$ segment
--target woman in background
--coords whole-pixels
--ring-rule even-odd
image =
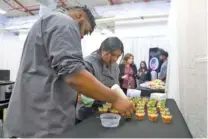
[[[127,93],[127,89],[135,89],[137,86],[136,82],[137,68],[135,64],[133,62],[133,58],[134,58],[132,54],[128,53],[124,56],[124,58],[122,64],[119,65],[120,73],[119,77],[120,85],[126,95]]]
[[[138,81],[139,79],[139,84],[141,84],[145,82],[150,80],[150,74],[145,61],[141,61],[139,71],[138,69],[137,76]]]

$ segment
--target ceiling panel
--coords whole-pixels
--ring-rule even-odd
[[[129,15],[136,14],[140,14],[139,10],[140,11],[145,11],[142,13],[148,12],[148,13],[152,11],[157,12],[167,12],[169,8],[169,3],[165,2],[171,0],[151,0],[150,2],[144,3],[143,0],[120,0],[122,4],[116,5],[111,5],[109,4],[109,0],[56,0],[57,3],[58,1],[58,5],[66,5],[66,7],[79,6],[87,5],[91,10],[96,17],[108,17],[128,14]],[[7,2],[11,5],[13,6],[11,7],[2,0],[0,0],[0,8],[9,12],[5,15],[8,16],[25,16],[30,15],[29,13],[25,13],[23,9],[13,0],[5,0]],[[28,9],[30,9],[34,14],[38,14],[39,8],[39,1],[46,1],[44,0],[17,0]],[[138,2],[143,4],[143,6],[138,5]],[[16,10],[15,11],[12,7],[14,7],[18,9]],[[151,4],[157,1],[155,5]],[[154,8],[154,10],[151,9]],[[123,3],[128,3],[126,4]]]
[[[25,9],[21,7],[18,3],[13,0],[0,0],[0,8],[8,12],[4,15],[9,16],[23,16],[32,15],[30,14],[26,12],[25,13]],[[35,15],[37,12],[35,11],[33,12],[34,9],[38,9],[39,7],[39,3],[35,0],[16,0],[23,5],[28,9],[32,10],[31,13],[32,11]]]
[[[108,5],[109,4],[108,0],[74,0],[76,1],[83,5],[93,6],[102,5]]]
[[[154,1],[146,3],[144,2],[131,3],[118,5],[106,6],[98,6],[94,7],[98,15],[102,17],[110,17],[119,16],[117,17],[124,16],[141,16],[155,14],[168,14],[169,12],[170,4],[163,0],[164,1]]]

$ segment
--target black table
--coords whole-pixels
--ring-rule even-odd
[[[170,110],[170,111],[173,116],[173,122],[170,124],[164,124],[160,116],[157,122],[152,122],[148,120],[147,115],[146,118],[142,121],[137,121],[134,116],[133,120],[127,121],[123,119],[120,122],[120,123],[119,127],[115,128],[103,128],[100,122],[100,119],[95,117],[91,117],[88,119],[77,125],[76,127],[66,134],[62,135],[62,137],[69,138],[192,138],[192,136],[186,124],[182,115],[177,106],[175,101],[171,99],[167,99],[167,106]]]
[[[139,87],[136,89],[141,90],[141,96],[144,97],[150,97],[151,94],[156,92],[159,93],[165,93],[165,90],[157,89],[159,90],[154,90],[147,88],[139,86]]]

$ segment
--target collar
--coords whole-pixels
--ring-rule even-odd
[[[112,64],[107,68],[106,66],[105,68],[104,62],[101,57],[100,54],[96,53],[95,54],[96,60],[97,58],[102,67],[102,74],[105,76],[112,77],[113,79],[112,72]]]

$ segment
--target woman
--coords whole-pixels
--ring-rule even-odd
[[[139,71],[138,69],[137,75],[137,79],[139,79],[139,84],[143,83],[150,80],[150,74],[145,61],[141,61]]]
[[[123,44],[119,38],[115,37],[109,37],[102,42],[100,48],[94,52],[89,56],[85,58],[85,65],[87,70],[91,73],[100,81],[106,86],[110,88],[115,84],[119,84],[119,68],[117,63],[116,63],[119,57],[124,54],[124,49]],[[81,102],[78,103],[77,114],[77,118],[78,120],[82,120],[93,114],[96,109],[101,105],[102,105],[102,102],[94,101],[96,102],[90,102],[93,100],[89,98],[88,99],[84,96],[82,96],[84,102],[82,103],[82,99],[80,99]],[[93,107],[89,106],[89,105],[93,103]],[[89,104],[88,106],[88,107],[85,105]]]
[[[137,69],[135,64],[133,62],[133,55],[129,53],[125,55],[123,60],[122,64],[119,65],[120,73],[119,78],[121,87],[123,90],[126,95],[127,93],[127,89],[135,89],[137,87],[136,80]]]

